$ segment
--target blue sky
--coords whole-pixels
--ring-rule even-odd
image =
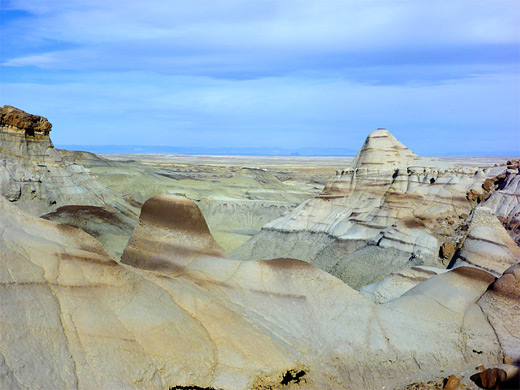
[[[55,144],[100,145],[115,144],[214,147],[276,147],[290,149],[310,147],[358,149],[369,132],[378,127],[385,127],[419,155],[520,153],[520,0],[420,1],[304,1],[187,1],[77,0],[71,1],[1,0],[1,104],[9,104],[46,117],[53,123],[52,137]]]

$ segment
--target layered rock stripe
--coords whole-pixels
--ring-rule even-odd
[[[495,177],[498,172],[503,172],[503,167],[490,168],[444,167],[426,165],[430,160],[422,159],[403,145],[385,129],[377,129],[370,134],[349,168],[341,172],[327,184],[320,195],[303,203],[293,211],[265,225],[262,231],[232,253],[232,257],[241,259],[270,258],[290,256],[308,261],[340,278],[353,287],[357,288],[377,281],[395,270],[420,265],[439,267],[446,266],[439,257],[439,249],[446,239],[456,236],[459,229],[476,204],[467,197],[471,190],[482,191],[482,183],[489,177]]]
[[[209,238],[194,204],[176,197],[159,197],[144,206],[131,246],[146,248],[154,240],[157,250],[134,252],[143,268],[128,267],[113,260],[96,240],[80,230],[26,215],[4,200],[0,200],[0,263],[3,337],[0,346],[2,358],[2,387],[13,388],[151,388],[196,385],[202,387],[244,389],[269,385],[277,389],[288,371],[304,372],[300,388],[345,389],[372,388],[390,383],[398,384],[423,375],[432,368],[452,369],[463,364],[494,364],[501,359],[500,345],[496,335],[476,303],[495,278],[485,271],[464,267],[432,277],[384,305],[376,305],[337,279],[305,262],[287,259],[245,262],[215,257],[196,246],[185,249],[182,256],[163,244],[165,238],[183,235],[182,225],[172,223],[171,215],[191,214],[197,234]],[[160,205],[171,213],[154,213]],[[151,228],[145,237],[142,226]]]

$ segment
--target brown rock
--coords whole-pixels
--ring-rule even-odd
[[[484,195],[473,189],[472,189],[468,192],[467,196],[468,200],[473,201],[477,201],[475,202],[480,203],[485,198]]]
[[[497,368],[494,368],[485,370],[479,374],[482,386],[485,388],[493,388],[503,382],[507,381],[507,374],[504,370]]]
[[[485,370],[485,366],[484,365],[480,365],[477,367],[475,368],[480,371],[484,371]]]
[[[479,193],[476,190],[472,189],[468,192],[468,196],[471,197],[473,197],[477,195]]]
[[[513,363],[512,359],[510,359],[510,358],[506,356],[505,358],[504,356],[503,363],[505,364],[512,365]]]
[[[448,260],[451,260],[457,248],[454,242],[450,241],[446,241],[448,242],[443,243],[440,250],[441,254],[442,257]]]
[[[181,197],[161,195],[153,197],[147,200],[142,207],[139,222],[133,232],[121,258],[121,262],[139,268],[151,270],[166,269],[179,271],[184,266],[178,266],[188,259],[194,259],[202,257],[223,257],[223,249],[216,243],[198,206],[191,200]]]
[[[461,379],[457,377],[454,375],[450,375],[447,380],[446,384],[444,386],[444,390],[454,390],[458,389],[460,385]]]
[[[26,135],[33,136],[36,134],[44,135],[48,135],[53,125],[45,118],[41,116],[29,114],[22,110],[5,104],[5,106],[0,108],[0,127],[10,127],[25,132]]]
[[[520,300],[520,265],[518,264],[508,268],[499,279],[497,279],[491,287],[491,290],[497,294],[514,302]]]
[[[489,178],[487,178],[484,182],[482,186],[484,190],[489,192],[494,186],[495,182],[495,181]]]

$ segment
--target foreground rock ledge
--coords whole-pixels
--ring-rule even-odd
[[[140,223],[133,237],[132,248],[158,243],[154,251],[134,250],[133,255],[142,269],[118,263],[111,258],[94,238],[77,229],[26,215],[0,198],[0,286],[2,337],[0,341],[0,388],[120,389],[125,388],[150,389],[190,386],[227,389],[282,388],[288,384],[294,388],[339,389],[369,389],[402,385],[441,374],[441,370],[456,372],[464,366],[495,366],[502,358],[497,335],[476,303],[496,278],[485,271],[463,267],[429,278],[400,297],[382,305],[372,303],[338,279],[303,262],[288,259],[242,262],[217,257],[218,247],[213,246],[195,205],[183,199],[161,196],[143,208]],[[196,230],[191,231],[172,221],[170,212],[156,213],[160,208],[191,216]],[[161,267],[151,270],[158,261]]]
[[[25,212],[37,216],[42,216],[82,228],[99,238],[112,254],[120,256],[126,242],[119,244],[117,236],[130,235],[138,216],[138,209],[134,211],[130,203],[104,186],[84,167],[75,163],[64,161],[59,151],[55,149],[49,135],[52,126],[45,117],[29,114],[11,106],[0,107],[0,196],[7,199]],[[113,223],[109,223],[103,215],[109,215]],[[107,223],[99,223],[100,215]]]

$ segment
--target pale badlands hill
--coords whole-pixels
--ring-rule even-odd
[[[295,388],[335,389],[368,389],[402,385],[415,380],[441,376],[445,372],[469,375],[476,365],[495,366],[503,359],[500,334],[489,323],[478,302],[495,278],[486,271],[464,267],[430,278],[388,303],[378,305],[366,299],[339,280],[305,263],[288,259],[246,262],[223,259],[195,205],[186,199],[161,197],[147,202],[122,261],[130,266],[116,263],[94,239],[79,230],[26,215],[5,200],[0,201],[2,300],[3,337],[1,342],[2,366],[1,388],[164,388],[193,385],[204,388],[249,389],[285,388],[284,382]],[[486,303],[507,333],[517,324],[495,314],[497,309],[510,313],[512,308],[500,302],[502,295],[496,295],[499,301]],[[513,275],[512,292],[517,292],[516,271],[508,271]]]
[[[517,226],[518,200],[514,195],[508,196],[509,192],[516,191],[515,185],[509,184],[510,177],[518,175],[518,166],[492,166],[450,166],[444,161],[419,157],[394,138],[386,129],[379,129],[371,133],[349,168],[338,172],[335,178],[330,181],[319,195],[304,202],[291,212],[265,225],[261,232],[233,252],[232,257],[242,259],[292,257],[307,261],[340,278],[352,286],[358,288],[364,285],[376,282],[394,270],[420,265],[445,268],[448,263],[439,257],[441,247],[444,243],[461,241],[466,233],[468,223],[467,219],[475,207],[483,202],[491,195],[499,198],[496,203],[513,229]],[[504,192],[505,185],[512,189]],[[508,200],[501,202],[505,196]]]
[[[64,159],[87,167],[104,185],[128,199],[132,199],[141,204],[147,199],[155,195],[166,194],[184,196],[197,202],[217,240],[227,251],[231,251],[257,233],[264,224],[279,217],[302,202],[318,193],[340,162],[334,159],[325,159],[321,167],[286,165],[284,159],[249,157],[245,158],[224,156],[219,157],[154,155],[105,156],[106,158],[87,153],[64,151],[59,151]]]

